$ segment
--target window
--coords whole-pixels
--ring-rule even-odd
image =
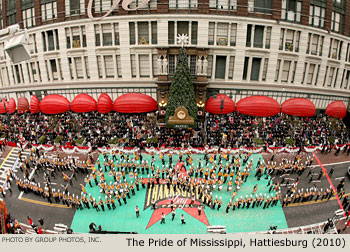
[[[44,32],[42,32],[43,46],[44,51],[46,51],[59,50],[59,46],[58,31],[56,28],[55,30],[51,30]]]
[[[3,29],[4,25],[3,26],[2,12],[2,8],[0,8],[0,13],[1,11],[0,16],[0,29]],[[0,5],[0,7],[1,7],[1,6]]]
[[[273,5],[273,0],[255,0],[254,3],[254,12],[265,13],[272,13]]]
[[[243,80],[247,80],[248,70],[249,61],[249,57],[245,57],[244,65],[243,74]]]
[[[293,52],[298,52],[299,50],[300,34],[302,33],[299,31],[291,30],[289,29],[281,28],[280,41],[280,45],[279,49],[282,50]]]
[[[291,30],[287,30],[286,37],[285,46],[285,50],[289,51],[293,51],[294,37],[294,32],[296,31]]]
[[[190,68],[189,66],[190,70],[190,74],[192,75],[196,75],[196,68],[197,56],[195,55],[190,55],[189,58]]]
[[[289,74],[291,65],[291,61],[289,60],[285,60],[283,64],[282,74],[281,78],[281,82],[288,82]]]
[[[39,76],[40,71],[38,70],[39,62],[31,62],[27,65],[29,65],[29,75],[32,82],[37,83],[35,82],[39,82],[41,81],[40,74]]]
[[[269,59],[267,58],[265,58],[264,63],[262,77],[262,81],[266,81],[266,77],[267,73],[268,63]]]
[[[231,28],[230,41],[230,45],[232,46],[236,46],[236,42],[237,30],[237,24],[233,24],[235,23],[231,24]]]
[[[139,22],[137,23],[138,37],[138,44],[141,45],[148,45],[149,43],[149,33],[148,22]]]
[[[228,37],[228,23],[218,23],[217,26],[217,45],[225,46],[227,45]]]
[[[132,77],[136,77],[136,58],[134,54],[130,55],[131,57],[131,71]]]
[[[207,77],[209,78],[213,77],[212,76],[213,60],[213,56],[212,55],[208,55],[208,62]]]
[[[20,64],[16,65],[14,65],[14,69],[15,79],[16,85],[18,82],[18,84],[23,82],[23,72],[22,65]]]
[[[246,45],[247,47],[251,47],[253,41],[253,46],[257,48],[270,48],[271,35],[271,31],[272,27],[267,27],[258,25],[254,25],[248,24],[247,28]],[[254,41],[251,40],[254,39]]]
[[[49,67],[50,67],[49,71],[51,70],[52,75],[53,79],[54,80],[58,80],[58,71],[56,61],[55,59],[51,59],[50,61],[49,59]],[[50,74],[49,75],[50,77]]]
[[[109,46],[113,45],[112,34],[112,25],[110,24],[102,24],[102,34],[103,46]]]
[[[107,24],[102,24],[96,25],[94,26],[95,30],[95,45],[98,46],[107,46],[118,45],[120,44],[119,39],[119,24],[117,23],[109,23]]]
[[[191,9],[197,8],[197,0],[169,0],[169,9]]]
[[[35,17],[34,4],[34,0],[22,0],[22,12],[23,24],[25,28],[27,28],[35,26]]]
[[[65,4],[66,16],[69,16],[80,15],[85,13],[85,0],[65,0]],[[96,0],[98,1],[100,0]]]
[[[87,78],[90,79],[90,73],[88,60],[88,56],[84,56],[84,61],[86,73]]]
[[[219,10],[225,10],[236,11],[237,9],[237,0],[209,0],[209,8],[211,8]]]
[[[345,1],[343,0],[333,0],[333,9],[332,13],[331,30],[335,32],[342,33],[343,33],[344,27],[345,6]]]
[[[263,40],[264,30],[264,26],[255,25],[257,26],[255,26],[254,41],[254,47],[262,48],[263,46]]]
[[[132,1],[129,6],[131,6],[128,8],[134,8],[139,7],[140,11],[141,10],[146,10],[157,9],[157,0],[151,0],[147,3],[149,4],[143,5],[142,4],[144,3],[140,0],[135,0],[137,1]],[[141,4],[143,7],[141,7],[140,8]]]
[[[6,58],[6,54],[4,50],[5,44],[3,41],[1,44],[0,42],[0,61],[7,59]]]
[[[174,44],[174,40],[175,42],[174,38],[175,32],[174,25],[174,21],[169,21],[168,24],[168,43],[170,44]]]
[[[310,84],[312,84],[313,74],[314,76],[315,66],[317,65],[310,63],[309,66],[309,70],[308,72],[306,84],[312,85]]]
[[[343,77],[342,82],[340,88],[347,89],[349,85],[350,71],[350,70],[344,69],[343,73]]]
[[[171,55],[167,56],[169,57],[169,75],[173,75],[175,71],[175,65],[176,67],[175,55]]]
[[[198,23],[197,21],[192,21],[191,23],[187,21],[177,21],[176,23],[173,21],[168,21],[168,43],[170,44],[174,44],[176,40],[176,37],[180,34],[184,34],[189,36],[189,43],[192,44],[197,44]]]
[[[338,69],[335,69],[337,68],[331,66],[327,66],[326,68],[326,72],[324,82],[324,86],[326,85],[328,87],[332,87],[334,83],[334,87],[335,86],[336,80],[337,79],[333,77],[337,75],[334,73],[336,73]]]
[[[234,65],[235,58],[234,56],[230,56],[229,68],[228,73],[228,77],[229,79],[233,79]]]
[[[215,23],[213,22],[209,22],[208,37],[208,45],[214,45],[214,39],[215,27]]]
[[[282,7],[281,18],[284,20],[296,22],[300,22],[301,12],[302,1],[300,0],[282,0]]]
[[[37,50],[36,35],[35,33],[31,34],[29,36],[29,46],[30,54],[33,54],[38,52]]]
[[[257,58],[253,57],[252,62],[251,71],[251,75],[250,80],[253,81],[257,81],[259,80],[260,68],[261,62],[261,58]]]
[[[342,33],[343,31],[344,19],[344,15],[340,14],[342,13],[338,13],[334,11],[332,13],[332,18],[331,27],[332,31]]]
[[[97,56],[97,60],[98,74],[100,79],[103,78],[103,71],[102,60],[102,56]]]
[[[57,17],[57,4],[56,0],[41,0],[41,11],[42,21],[44,22],[58,18]]]
[[[322,54],[322,50],[323,46],[324,36],[323,36],[316,34],[309,33],[308,35],[308,39],[307,52],[309,54],[321,56]]]
[[[153,54],[152,57],[152,74],[153,76],[157,76],[158,74],[158,56],[157,54]]]
[[[65,29],[66,33],[67,49],[74,48],[78,48],[85,47],[87,46],[86,41],[86,35],[85,26],[77,26],[79,27],[75,27],[67,28]]]
[[[152,44],[156,44],[158,43],[157,30],[157,23],[156,21],[152,21],[151,23],[152,43]]]
[[[74,58],[75,64],[75,66],[77,79],[82,79],[84,78],[84,74],[83,67],[82,58],[80,57],[76,57]]]
[[[333,59],[340,60],[341,58],[341,52],[343,41],[337,40],[338,39],[331,38],[330,40],[330,44],[328,57]]]
[[[275,74],[275,80],[273,81],[278,82],[279,79],[279,75],[281,63],[281,59],[278,59],[277,62]]]
[[[116,56],[117,62],[117,73],[119,78],[123,77],[122,76],[122,72],[121,61],[121,56],[119,55]]]
[[[110,0],[95,0],[94,3],[95,3],[94,8],[95,6],[95,11],[96,13],[100,13],[107,12],[109,10],[112,5],[112,1]]]
[[[119,29],[119,24],[117,23],[115,23],[113,24],[114,28],[114,45],[120,45]]]
[[[16,1],[12,0],[6,0],[6,12],[7,26],[9,26],[17,23],[16,18]]]
[[[187,21],[178,21],[177,24],[177,34],[182,34],[189,35],[189,22]]]
[[[265,48],[269,49],[270,48],[271,36],[272,27],[266,27],[266,35],[265,44]]]
[[[115,76],[115,70],[114,66],[113,57],[112,55],[105,55],[104,58],[104,65],[106,73],[106,78],[114,78]]]
[[[310,4],[309,13],[309,25],[313,25],[314,26],[323,28],[324,26],[325,16],[326,4],[326,0],[311,0]]]
[[[216,56],[216,63],[215,78],[218,79],[225,79],[226,63],[226,56]]]
[[[347,46],[347,50],[345,60],[347,62],[349,62],[350,58],[350,43],[348,43]]]
[[[146,45],[150,44],[150,36],[152,36],[151,40],[153,44],[157,44],[158,40],[157,35],[157,24],[156,20],[151,22],[129,22],[129,28],[130,44],[134,45],[136,43],[136,39],[135,34],[137,34],[137,44],[140,45]],[[151,34],[148,33],[151,32]]]
[[[140,77],[150,77],[149,64],[149,55],[147,54],[143,54],[139,55],[139,67]]]
[[[129,22],[129,35],[130,45],[134,45],[136,43],[135,34],[135,23],[133,22]]]
[[[196,21],[192,21],[191,26],[191,44],[195,45],[196,44],[197,44],[198,28],[198,22]]]

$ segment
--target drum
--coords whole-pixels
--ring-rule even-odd
[[[129,174],[129,178],[132,179],[135,177],[133,172],[130,172]]]
[[[117,172],[116,176],[117,174],[117,177],[122,177],[122,173],[121,172]]]
[[[109,176],[113,177],[113,171],[109,171],[108,175],[109,173]]]

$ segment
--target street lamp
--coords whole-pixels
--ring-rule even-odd
[[[200,100],[197,104],[197,106],[200,108],[202,108],[206,105],[201,101]]]
[[[167,105],[167,104],[163,99],[160,103],[159,101],[159,105],[161,110],[160,112],[162,116],[163,115],[164,116],[165,114],[165,110],[164,110]]]
[[[163,100],[159,103],[159,105],[162,109],[163,108],[168,104]]]

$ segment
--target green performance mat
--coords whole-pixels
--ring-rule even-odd
[[[198,210],[196,206],[190,207],[187,205],[190,200],[185,195],[177,197],[174,203],[179,204],[183,204],[184,208],[177,207],[175,217],[173,221],[169,202],[166,197],[174,192],[168,191],[166,185],[156,185],[150,189],[140,187],[139,191],[135,190],[135,196],[130,191],[130,199],[126,197],[127,205],[122,201],[121,207],[116,199],[115,201],[116,209],[109,210],[105,205],[105,210],[97,212],[94,208],[80,210],[76,210],[71,227],[75,233],[89,233],[89,223],[94,222],[97,226],[101,225],[103,231],[111,231],[132,232],[152,234],[199,234],[206,233],[208,225],[213,226],[226,226],[226,233],[232,233],[262,231],[268,230],[270,226],[277,226],[278,229],[283,229],[288,227],[280,202],[275,206],[263,209],[263,205],[253,208],[242,208],[232,211],[232,206],[227,214],[226,207],[232,195],[233,191],[227,191],[226,182],[221,191],[213,190],[212,193],[213,197],[222,198],[223,204],[219,210],[204,206],[201,216],[198,216]],[[269,195],[268,179],[263,175],[259,181],[255,176],[255,167],[260,157],[263,161],[261,154],[252,154],[249,159],[253,161],[253,167],[250,171],[247,181],[243,183],[235,198],[250,196],[254,187],[257,183],[257,189],[256,194]],[[89,193],[98,201],[99,197],[105,200],[105,194],[100,193],[100,188],[92,181],[92,187],[88,184],[84,185],[88,195]],[[193,165],[197,167],[199,159],[202,159],[202,167],[205,166],[204,155],[192,155],[193,159]],[[151,197],[156,197],[157,209],[154,211],[150,205]],[[159,156],[155,156],[155,167],[162,167],[162,162]],[[107,184],[115,180],[108,175],[109,171],[105,172],[105,178]],[[173,155],[173,167],[178,163],[179,155]],[[147,155],[143,154],[143,160],[148,160],[149,164],[151,163],[151,155]],[[137,205],[140,210],[140,217],[136,218],[135,208]],[[105,170],[103,166],[104,161],[102,153],[99,157],[101,167]],[[161,224],[161,216],[162,212],[166,215],[164,224]],[[182,224],[180,218],[183,213],[186,224]],[[168,156],[165,154],[165,164],[168,164]],[[241,164],[243,163],[244,155],[242,155]],[[148,177],[144,174],[139,174],[139,176]],[[128,182],[132,180],[126,175]],[[120,164],[120,155],[117,156]],[[176,195],[182,194],[175,191]],[[223,165],[227,161],[223,159]],[[209,163],[210,168],[214,165]],[[113,157],[108,154],[111,160]],[[128,157],[133,158],[133,154]],[[183,158],[185,161],[186,154]],[[97,161],[95,166],[97,169]]]

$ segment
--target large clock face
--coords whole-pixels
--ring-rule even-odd
[[[181,120],[185,118],[186,117],[186,113],[183,111],[181,110],[177,112],[177,117]]]

